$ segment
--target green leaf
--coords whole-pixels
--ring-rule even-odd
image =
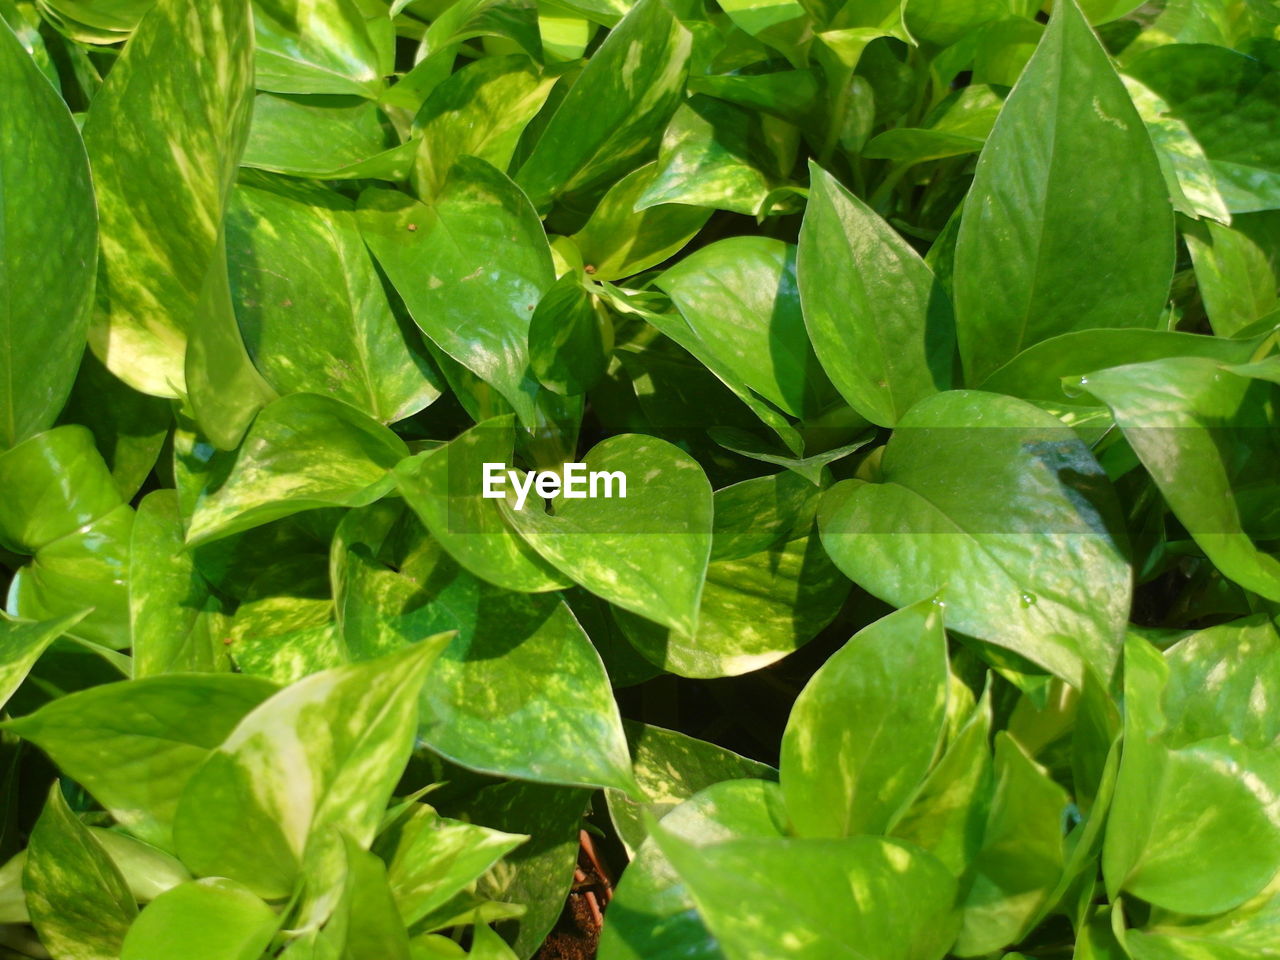
[[[1231,363],[1241,363],[1251,359],[1260,343],[1258,339],[1234,340],[1173,331],[1115,329],[1079,331],[1051,338],[1027,348],[989,376],[982,385],[982,389],[1030,400],[1064,401],[1068,395],[1064,390],[1064,383],[1105,367],[1187,356],[1204,357]]]
[[[93,444],[92,435],[83,427],[66,425],[41,433],[0,455],[0,534],[0,546],[34,558],[31,563],[18,568],[9,587],[9,613],[28,620],[56,619],[94,608],[77,626],[75,636],[118,649],[129,646],[127,601],[128,553],[133,511],[123,503],[112,477]]]
[[[334,827],[345,831],[355,842],[367,846],[373,839],[382,813],[411,750],[417,717],[417,702],[424,675],[449,638],[439,635],[383,659],[317,673],[275,694],[248,714],[190,778],[177,809],[173,832],[179,856],[198,874],[226,876],[267,899],[289,896],[313,838]],[[329,731],[323,738],[308,735],[318,727]]]
[[[139,393],[112,375],[91,352],[85,352],[75,384],[58,423],[85,425],[93,433],[96,446],[110,469],[122,498],[130,501],[141,487],[157,463],[175,416],[168,401]]]
[[[937,46],[947,46],[959,39],[975,27],[1012,15],[1015,5],[1008,0],[911,0],[905,11],[905,23],[912,36]]]
[[[663,135],[656,170],[639,203],[645,207],[672,204],[682,204],[761,216],[769,212],[774,191],[786,182],[782,169],[787,160],[772,154],[760,117],[746,109],[700,94],[679,105]]]
[[[1167,649],[1165,657],[1171,675],[1162,700],[1162,711],[1168,724],[1164,737],[1171,745],[1180,746],[1226,733],[1247,746],[1265,750],[1280,740],[1280,719],[1265,707],[1280,697],[1280,638],[1273,623],[1262,614],[1195,632]]]
[[[185,392],[185,340],[208,271],[218,268],[217,248],[225,198],[243,150],[251,110],[252,54],[248,4],[242,0],[214,0],[194,6],[179,0],[159,0],[143,18],[92,104],[83,129],[98,200],[102,248],[97,314],[89,335],[91,346],[112,372],[141,392],[174,398]]]
[[[734,676],[766,667],[809,642],[836,617],[850,589],[847,580],[832,563],[815,535],[781,543],[749,556],[714,560],[708,565],[694,632],[689,636],[623,610],[615,610],[615,617],[628,639],[649,661],[676,675],[690,677]]]
[[[887,832],[916,793],[938,750],[946,707],[948,678],[942,607],[926,599],[878,621],[857,634],[815,673],[795,702],[782,739],[780,777],[792,823],[799,836],[836,838]]]
[[[197,301],[194,324],[188,340],[185,369],[187,394],[191,412],[202,434],[221,450],[234,450],[259,410],[276,398],[276,393],[253,366],[236,321],[228,279],[225,236],[220,234],[214,258]]]
[[[134,677],[169,673],[215,671],[224,659],[219,641],[212,634],[214,618],[220,606],[211,589],[196,568],[194,555],[186,549],[176,494],[168,489],[151,492],[139,505],[130,544],[129,599]]]
[[[833,391],[819,365],[806,333],[796,278],[796,247],[766,237],[738,237],[717,242],[688,255],[658,278],[657,284],[670,296],[691,329],[711,353],[741,381],[784,412],[799,418],[814,417],[833,401]]]
[[[633,771],[646,802],[640,804],[614,789],[606,792],[610,819],[623,842],[632,854],[646,838],[645,813],[659,819],[696,793],[724,781],[748,779],[775,780],[778,772],[770,767],[708,742],[656,726],[624,720],[624,726],[633,756]]]
[[[805,323],[824,368],[848,403],[871,422],[892,427],[916,401],[950,386],[955,339],[950,302],[927,265],[889,225],[821,168],[811,165],[811,196],[801,231],[799,250],[800,291]]]
[[[171,951],[176,943],[181,943],[184,955],[192,960],[257,960],[272,940],[280,919],[272,909],[239,884],[219,877],[189,882],[164,893],[148,906],[130,928],[121,949],[120,960],[150,960]]]
[[[1215,917],[1193,917],[1165,916],[1143,929],[1125,931],[1125,948],[1134,960],[1262,960],[1270,960],[1280,954],[1276,946],[1275,925],[1280,916],[1280,878],[1276,878],[1259,895],[1237,909]]]
[[[384,54],[357,0],[337,0],[320,4],[307,0],[254,0],[255,56],[255,85],[261,90],[300,94],[353,94],[376,97],[381,90]]]
[[[99,843],[68,807],[58,781],[49,790],[47,802],[31,833],[23,880],[31,921],[45,947],[64,960],[117,960],[126,930],[137,914],[137,906],[121,875]]]
[[[6,729],[38,745],[65,773],[84,786],[120,823],[142,839],[168,850],[172,847],[171,827],[181,792],[192,773],[247,713],[274,691],[273,684],[254,678],[228,674],[155,677],[94,687],[54,700],[35,713],[6,723]]]
[[[940,863],[921,851],[873,836],[822,840],[793,838],[732,839],[696,847],[657,824],[651,834],[689,889],[701,915],[730,960],[762,960],[786,955],[801,960],[835,958],[894,960],[942,960],[955,933],[955,881]],[[856,909],[849,909],[850,896],[855,897]],[[753,910],[742,910],[743,903],[753,904]]]
[[[677,311],[661,312],[650,310],[606,284],[602,286],[610,305],[623,314],[640,316],[689,354],[712,375],[722,383],[794,453],[799,454],[803,448],[803,438],[787,418],[771,404],[759,397],[693,330]],[[654,364],[663,365],[665,358],[653,350],[634,358],[634,363],[645,368],[642,382],[655,376]],[[652,417],[662,427],[671,422],[673,404],[668,400],[663,409],[655,409]],[[695,423],[699,429],[705,429],[707,424],[706,402],[699,398]],[[674,384],[688,390],[689,374],[679,370],[674,377]],[[626,366],[627,353],[618,353],[619,359]],[[640,396],[654,390],[650,388]]]
[[[926,777],[910,805],[890,831],[892,835],[915,845],[935,856],[958,878],[964,876],[980,850],[984,836],[994,775],[990,744],[992,714],[989,696],[984,696]]]
[[[922,401],[900,423],[881,460],[882,483],[841,482],[824,495],[818,519],[823,542],[839,567],[857,583],[894,605],[906,605],[942,592],[948,627],[1011,650],[1071,682],[1079,683],[1087,664],[1101,676],[1111,676],[1130,605],[1131,585],[1124,538],[1117,525],[1115,494],[1087,447],[1062,422],[1022,401],[975,391],[950,391]]]
[[[390,470],[409,453],[406,446],[396,435],[345,403],[316,394],[293,394],[273,402],[256,419],[238,452],[216,455],[212,466],[222,481],[204,488],[196,502],[187,533],[188,545],[206,543],[301,511],[331,506],[361,506],[380,498],[391,486]]]
[[[572,270],[563,275],[540,299],[530,322],[529,335],[529,350],[533,373],[544,386],[562,395],[582,394],[605,374],[612,347],[612,324],[598,297],[587,289],[577,271]]]
[[[1063,872],[1064,858],[1062,820],[1069,801],[1067,793],[1030,759],[1006,732],[996,734],[995,747],[994,790],[980,848],[975,857],[971,882],[961,901],[963,924],[954,951],[962,956],[977,956],[1020,941],[1031,923],[1048,903]]]
[[[439,396],[443,385],[419,342],[416,330],[403,328],[394,315],[374,265],[363,245],[351,202],[329,190],[262,179],[240,185],[232,195],[227,224],[231,281],[238,322],[251,358],[271,386],[280,393],[319,393],[344,401],[384,423],[402,420],[427,406]]]
[[[1148,471],[1171,510],[1222,573],[1245,587],[1280,602],[1280,561],[1256,547],[1242,527],[1236,483],[1242,465],[1235,459],[1252,449],[1260,460],[1274,453],[1267,410],[1275,389],[1271,384],[1230,373],[1218,361],[1197,357],[1180,357],[1095,371],[1080,379],[1082,386],[1109,406],[1127,441]]]
[[[599,957],[605,960],[721,960],[726,957],[700,917],[686,886],[654,839],[646,839],[625,872],[601,934]],[[717,783],[702,790],[663,817],[662,829],[693,847],[702,847],[730,838],[781,838],[785,816],[781,794],[776,784],[756,779],[741,779]]]
[[[1280,303],[1276,288],[1280,281],[1280,215],[1269,213],[1235,218],[1230,227],[1210,221],[1183,231],[1194,264],[1197,283],[1215,334],[1221,337],[1232,337],[1274,311]]]
[[[1168,293],[1174,255],[1172,215],[1159,166],[1147,132],[1108,59],[1074,2],[1060,3],[1035,53],[1005,104],[982,153],[965,207],[956,250],[955,300],[958,341],[967,381],[973,385],[1025,347],[1060,333],[1100,327],[1154,327]]]
[[[1149,50],[1127,64],[1127,71],[1167,103],[1171,115],[1185,123],[1209,159],[1216,186],[1231,213],[1243,213],[1280,207],[1280,145],[1272,134],[1280,116],[1280,73],[1274,65],[1223,46],[1206,43],[1180,43]]]
[[[432,22],[423,39],[424,50],[430,55],[447,50],[454,45],[475,37],[504,37],[513,41],[535,60],[541,59],[541,45],[538,30],[536,5],[528,0],[460,0],[451,4]]]
[[[524,129],[542,107],[558,77],[541,71],[525,56],[485,57],[454,73],[431,93],[414,119],[414,129],[422,133],[415,174],[422,196],[435,197],[444,188],[451,168],[460,157],[472,156],[486,161],[499,170],[507,170]]]
[[[562,194],[596,190],[645,162],[656,147],[661,131],[681,100],[693,38],[661,0],[640,0],[608,35],[556,111],[517,175],[517,181],[540,211]]]
[[[6,704],[20,686],[35,663],[51,644],[85,616],[81,612],[57,620],[38,623],[16,621],[0,614],[0,710]]]
[[[517,956],[500,936],[485,924],[477,924],[474,928],[472,948],[468,956],[475,960],[518,960]]]
[[[518,955],[530,957],[543,942],[560,915],[573,882],[580,841],[581,818],[591,793],[585,790],[511,781],[484,787],[466,801],[467,816],[494,829],[528,835],[530,840],[505,856],[502,868],[485,874],[477,884],[478,893],[492,899],[526,904],[525,912],[507,923],[508,935]]]
[[[31,563],[16,571],[9,588],[9,613],[25,619],[41,620],[58,618],[94,608],[75,629],[75,637],[113,649],[123,649],[129,645],[128,591],[129,553],[133,512],[127,505],[122,504],[101,517],[40,548]]]
[[[408,610],[386,626],[402,643],[443,630],[457,632],[431,670],[431,682],[422,694],[419,735],[434,751],[463,766],[498,775],[575,786],[608,786],[632,792],[635,788],[620,720],[600,658],[566,604],[557,594],[521,594],[498,589],[469,575],[438,551],[434,558],[420,558],[411,573],[429,585],[416,593]]]
[[[614,280],[634,275],[666,260],[686,245],[708,220],[712,211],[700,207],[677,203],[665,203],[636,209],[658,174],[657,164],[647,164],[615,182],[597,205],[586,223],[572,238],[592,276],[599,280]]]
[[[254,99],[253,122],[244,151],[243,166],[295,176],[339,180],[366,178],[388,180],[406,179],[412,172],[420,140],[401,141],[393,135],[376,103],[354,97],[328,96],[295,97],[260,94]]]
[[[651,436],[625,435],[608,438],[584,456],[587,473],[622,473],[626,478],[625,496],[616,495],[622,486],[615,478],[615,496],[558,501],[554,517],[540,511],[535,501],[518,511],[500,500],[508,521],[539,554],[578,584],[610,602],[690,637],[694,634],[711,545],[712,490],[697,461],[674,446]]]
[[[1210,161],[1184,121],[1173,115],[1168,105],[1151,90],[1132,77],[1122,75],[1122,79],[1151,137],[1165,179],[1171,202],[1177,211],[1193,217],[1204,217],[1230,224],[1231,214],[1219,189],[1216,175]]]
[[[404,925],[411,926],[469,887],[507,853],[529,838],[439,816],[430,806],[415,803],[388,828],[384,829],[374,844],[373,851],[387,863],[387,880]]]
[[[177,859],[159,848],[137,839],[117,828],[89,827],[89,831],[107,853],[120,871],[131,893],[140,904],[152,901],[167,891],[191,880],[190,874]]]
[[[51,426],[72,388],[88,329],[97,258],[97,224],[86,152],[69,111],[6,23],[0,23],[0,86],[5,92],[4,124],[0,129],[0,193],[4,198],[0,222],[0,296],[5,304],[0,322],[0,449],[9,447]]]
[[[336,928],[342,932],[343,956],[385,958],[389,960],[410,960],[408,932],[401,922],[387,877],[387,868],[379,858],[366,850],[348,835],[342,834],[347,866],[341,904],[336,911],[337,917],[325,928],[324,933],[332,935]]]
[[[453,166],[445,186],[430,207],[394,190],[368,190],[360,196],[358,219],[365,239],[418,325],[439,348],[488,383],[510,403],[526,426],[535,424],[533,396],[539,388],[528,370],[528,328],[536,304],[555,279],[544,230],[527,199],[507,177],[483,160],[463,157]]]
[[[776,474],[749,479],[715,491],[712,561],[752,556],[802,536],[811,529],[818,503],[818,488],[796,472],[784,471]]]
[[[394,470],[399,491],[430,532],[459,564],[476,576],[509,590],[534,592],[558,589],[571,583],[508,526],[496,501],[481,497],[484,462],[506,463],[511,458],[514,434],[511,415],[486,420],[441,447],[406,460]]]
[[[0,500],[0,542],[9,550],[29,555],[108,515],[122,505],[121,497],[87,429],[77,426],[65,425],[43,433],[0,455],[0,488],[6,492]]]
[[[1166,723],[1160,700],[1169,680],[1170,666],[1153,647],[1138,637],[1130,637],[1125,646],[1124,747],[1103,853],[1103,867],[1108,893],[1113,899],[1122,889],[1167,910],[1198,915],[1220,913],[1238,906],[1260,892],[1275,873],[1274,866],[1280,856],[1280,825],[1274,799],[1280,775],[1273,750],[1257,750],[1226,736],[1203,739],[1173,750],[1160,739]],[[1221,857],[1203,863],[1205,850],[1217,850]]]

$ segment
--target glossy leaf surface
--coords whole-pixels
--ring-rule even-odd
[[[1147,132],[1105,53],[1074,3],[1061,3],[1024,74],[1009,97],[984,148],[965,209],[956,250],[955,294],[958,341],[967,381],[973,385],[1020,350],[1045,338],[1073,330],[1104,327],[1153,327],[1168,291],[1173,259],[1172,216],[1159,166]]]

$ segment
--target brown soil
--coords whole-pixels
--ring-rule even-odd
[[[574,882],[559,920],[532,960],[593,960],[596,954],[605,909],[612,895],[612,883],[609,872],[599,857],[589,833],[585,830],[580,832],[580,844]]]

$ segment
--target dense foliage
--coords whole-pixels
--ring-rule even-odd
[[[395,960],[599,957],[603,960],[940,960],[945,957],[1212,960],[1280,958],[1280,337],[1280,5],[1255,0],[846,0],[0,0],[0,588],[0,956],[71,960]],[[574,462],[627,477],[626,498],[484,498],[485,463],[548,475]]]

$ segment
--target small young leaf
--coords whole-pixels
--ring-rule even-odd
[[[562,395],[582,394],[602,377],[607,367],[612,349],[612,324],[598,297],[589,291],[576,271],[570,271],[560,278],[541,298],[531,320],[529,331],[529,352],[533,372],[544,386]]]
[[[429,806],[415,803],[388,828],[383,829],[372,850],[387,863],[387,880],[404,924],[410,927],[472,884],[501,858],[529,838],[441,817]]]

